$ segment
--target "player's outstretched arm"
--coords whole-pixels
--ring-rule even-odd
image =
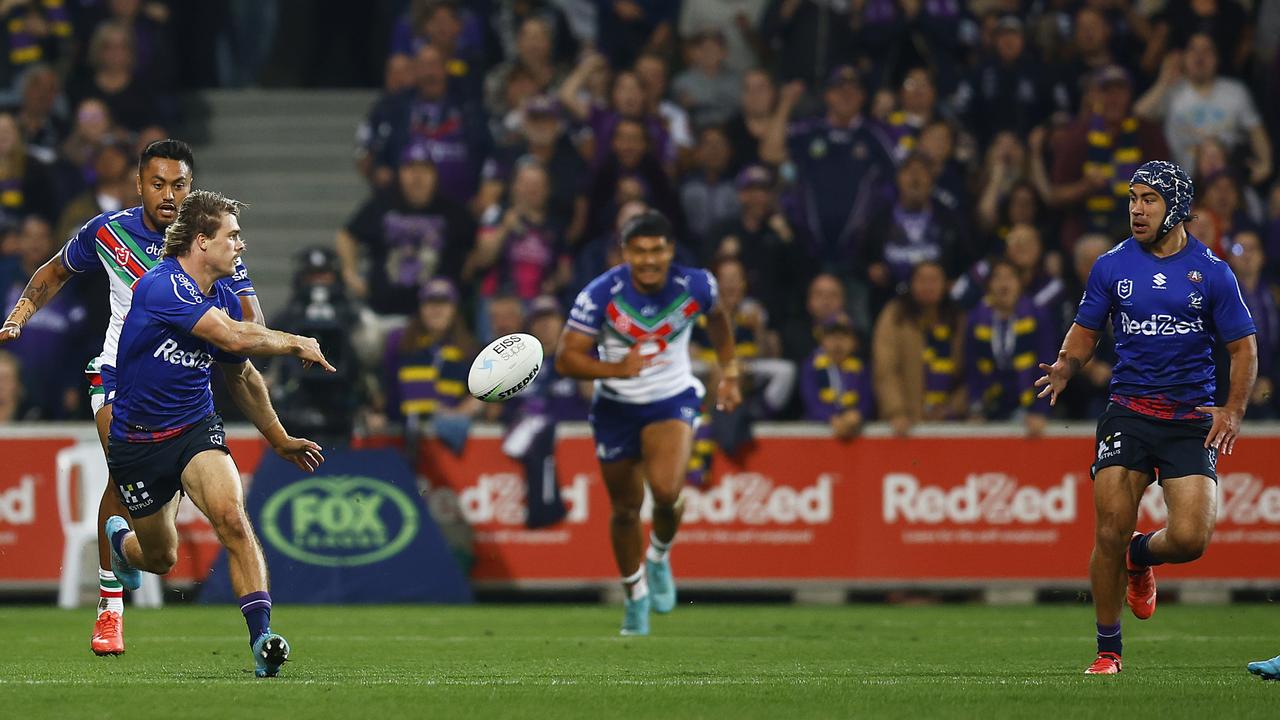
[[[1231,454],[1256,380],[1258,363],[1256,335],[1251,334],[1226,344],[1230,357],[1229,392],[1227,401],[1223,407],[1197,407],[1198,411],[1210,414],[1213,418],[1212,425],[1205,441],[1205,448],[1213,447],[1225,454]]]
[[[272,406],[266,386],[260,373],[249,361],[239,363],[220,363],[228,390],[233,400],[280,456],[306,471],[313,471],[324,461],[319,444],[303,438],[294,438],[287,433]]]
[[[0,344],[17,339],[20,335],[22,329],[33,314],[53,298],[70,278],[72,274],[63,263],[60,252],[45,263],[33,274],[24,291],[0,329]]]
[[[1046,373],[1034,383],[1034,387],[1041,388],[1037,398],[1049,397],[1051,406],[1055,405],[1057,397],[1065,388],[1069,380],[1090,360],[1097,345],[1099,333],[1075,322],[1068,331],[1056,360],[1052,365],[1040,363],[1039,368]]]
[[[732,412],[741,403],[740,370],[735,353],[735,346],[731,319],[721,304],[717,303],[707,313],[707,332],[716,353],[720,368],[720,379],[717,391],[717,409],[726,412]]]
[[[336,371],[325,359],[315,339],[273,330],[257,324],[236,321],[219,308],[213,308],[205,313],[191,330],[193,335],[214,345],[225,352],[245,356],[264,357],[292,355],[301,359],[305,366],[316,362],[330,372]]]
[[[567,329],[562,334],[555,360],[556,371],[563,376],[583,380],[627,378],[638,376],[646,363],[640,353],[640,342],[633,345],[627,355],[621,361],[613,362],[603,361],[591,356],[591,351],[595,344],[594,338],[578,331]]]

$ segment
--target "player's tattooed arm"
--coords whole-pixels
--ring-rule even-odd
[[[1057,397],[1065,388],[1068,382],[1091,358],[1097,345],[1099,335],[1098,331],[1090,329],[1078,324],[1073,324],[1067,334],[1054,364],[1040,363],[1039,367],[1045,374],[1034,383],[1035,388],[1040,388],[1037,398],[1049,397],[1051,406],[1056,404]]]
[[[20,336],[21,330],[34,313],[46,304],[60,291],[72,274],[63,263],[60,252],[38,269],[32,276],[22,294],[0,328],[0,343],[15,339]]]

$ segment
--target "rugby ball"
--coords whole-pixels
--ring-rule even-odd
[[[544,359],[542,344],[530,334],[514,333],[491,341],[475,358],[469,372],[468,381],[469,392],[476,398],[486,402],[502,402],[515,396],[532,383],[540,370]]]

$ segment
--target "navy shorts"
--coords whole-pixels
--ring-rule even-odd
[[[693,386],[678,394],[653,403],[641,404],[624,403],[597,395],[593,402],[589,418],[596,445],[597,456],[603,463],[641,457],[641,432],[646,425],[667,420],[679,419],[693,426],[700,413],[701,399]]]
[[[1150,417],[1110,402],[1099,420],[1096,433],[1096,458],[1091,469],[1091,476],[1095,476],[1104,467],[1119,466],[1146,473],[1161,480],[1192,475],[1204,475],[1216,481],[1217,450],[1203,447],[1212,424],[1211,420],[1175,420]]]
[[[230,453],[225,444],[225,432],[222,419],[217,413],[212,413],[175,436],[152,442],[130,442],[110,437],[108,444],[108,465],[122,502],[128,509],[132,517],[146,517],[159,511],[177,494],[182,492],[181,474],[191,459],[201,452],[212,449]]]

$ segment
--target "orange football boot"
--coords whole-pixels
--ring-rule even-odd
[[[1144,620],[1150,618],[1156,610],[1157,590],[1154,571],[1152,567],[1135,565],[1130,558],[1126,549],[1126,563],[1128,580],[1126,594],[1126,601],[1136,618]],[[1135,531],[1134,536],[1141,534]]]
[[[122,614],[110,611],[106,611],[99,615],[95,624],[91,644],[92,651],[99,656],[120,655],[125,652],[123,637]]]
[[[1120,656],[1109,652],[1099,652],[1097,657],[1089,667],[1084,672],[1084,674],[1117,674],[1121,672],[1121,660]]]

